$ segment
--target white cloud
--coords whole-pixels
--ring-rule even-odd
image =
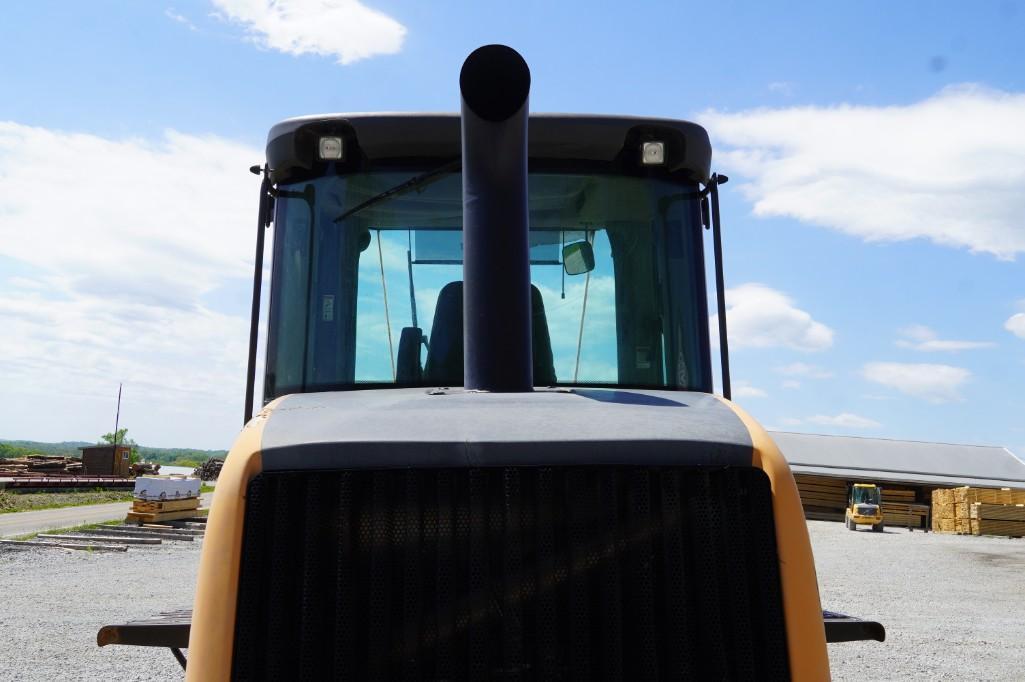
[[[844,412],[834,416],[823,415],[819,415],[808,417],[806,421],[819,425],[850,429],[867,429],[880,427],[880,423],[871,419],[851,413]]]
[[[786,389],[790,389],[792,390],[801,388],[801,382],[793,379],[788,379],[781,382],[781,386]]]
[[[1025,313],[1016,313],[1009,318],[1005,323],[1005,329],[1021,339],[1025,339]]]
[[[990,342],[955,340],[945,340],[939,339],[934,331],[927,326],[919,325],[913,325],[904,328],[899,331],[900,338],[894,343],[899,347],[926,352],[949,351],[956,351],[994,347],[994,343]]]
[[[865,364],[862,375],[869,380],[913,396],[937,403],[962,400],[958,389],[971,377],[970,372],[963,368],[940,364],[877,362]]]
[[[833,340],[833,331],[825,325],[814,320],[809,313],[796,307],[788,296],[763,284],[750,283],[726,290],[729,343],[731,348],[752,347],[757,348],[783,347],[803,351],[816,351],[831,347]],[[711,317],[711,328],[717,329],[717,314]],[[718,334],[712,334],[714,340]]]
[[[378,55],[391,54],[400,52],[407,30],[401,23],[381,12],[370,8],[357,0],[212,0],[213,4],[229,19],[243,25],[255,41],[263,47],[297,56],[307,54],[335,57],[339,63],[344,65]]]
[[[873,241],[897,241],[919,238],[1010,259],[1025,250],[1025,192],[1021,191],[1025,176],[1025,94],[994,91],[975,86],[948,87],[929,99],[906,106],[877,107],[857,106],[766,108],[734,113],[707,111],[701,117],[715,139],[729,147],[719,155],[726,170],[733,170],[748,180],[741,188],[759,216],[787,216]]]
[[[735,381],[731,387],[731,393],[733,398],[760,398],[767,397],[767,393],[762,389],[752,386],[747,381]]]
[[[197,27],[185,16],[175,11],[174,8],[167,8],[164,13],[166,17],[189,28],[192,31],[198,31]]]
[[[828,379],[834,376],[833,372],[815,365],[799,362],[796,362],[774,368],[776,372],[787,376],[796,376],[814,379]]]
[[[153,140],[116,140],[0,122],[0,173],[5,189],[0,195],[0,256],[11,260],[21,275],[0,279],[0,357],[4,358],[5,378],[0,390],[5,403],[25,412],[17,420],[10,409],[0,419],[0,428],[16,437],[27,417],[46,421],[46,413],[63,415],[49,440],[101,398],[105,409],[118,381],[126,381],[127,409],[150,415],[127,423],[140,443],[225,446],[240,422],[248,330],[248,301],[258,181],[246,168],[261,157],[260,150],[216,137],[187,135],[170,131]],[[193,415],[188,419],[167,418],[177,412]],[[80,432],[59,437],[91,435]]]

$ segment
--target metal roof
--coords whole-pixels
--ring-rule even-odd
[[[451,113],[342,113],[299,117],[283,121],[270,128],[267,144],[267,161],[276,174],[286,174],[292,167],[309,167],[313,153],[307,148],[317,135],[330,134],[349,138],[359,147],[359,155],[369,161],[417,157],[458,158],[461,153],[461,122],[459,114]],[[667,171],[684,169],[694,181],[707,182],[710,174],[711,148],[706,130],[698,124],[674,119],[603,115],[542,113],[529,115],[528,152],[531,159],[563,159],[611,162],[622,154],[626,145],[649,136],[664,140],[667,146]],[[630,152],[639,154],[640,147],[631,147]]]
[[[1004,447],[955,444],[781,432],[770,433],[795,473],[838,477],[850,480],[888,481],[941,486],[962,486],[1025,488],[1025,464]]]

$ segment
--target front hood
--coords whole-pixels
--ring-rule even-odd
[[[458,390],[440,392],[414,388],[298,394],[279,399],[266,408],[261,450],[264,470],[287,470],[317,468],[362,468],[584,464],[632,464],[751,465],[752,441],[746,427],[724,401],[705,393],[624,389],[583,389],[539,390],[532,393],[469,393]]]

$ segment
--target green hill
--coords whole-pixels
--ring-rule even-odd
[[[138,450],[142,460],[173,466],[197,466],[212,457],[225,458],[227,450],[207,450],[187,448],[156,448],[139,445]],[[96,444],[91,442],[73,441],[53,443],[19,440],[8,440],[0,439],[0,457],[17,457],[32,454],[61,455],[77,457],[81,455],[79,447]]]

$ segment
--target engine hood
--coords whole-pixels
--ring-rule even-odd
[[[414,388],[295,394],[273,401],[260,415],[265,419],[261,447],[264,470],[421,467],[568,465],[576,464],[719,465],[751,465],[752,440],[746,427],[725,402],[707,393],[622,389],[556,389],[522,393],[468,393],[460,390],[430,391]]]

